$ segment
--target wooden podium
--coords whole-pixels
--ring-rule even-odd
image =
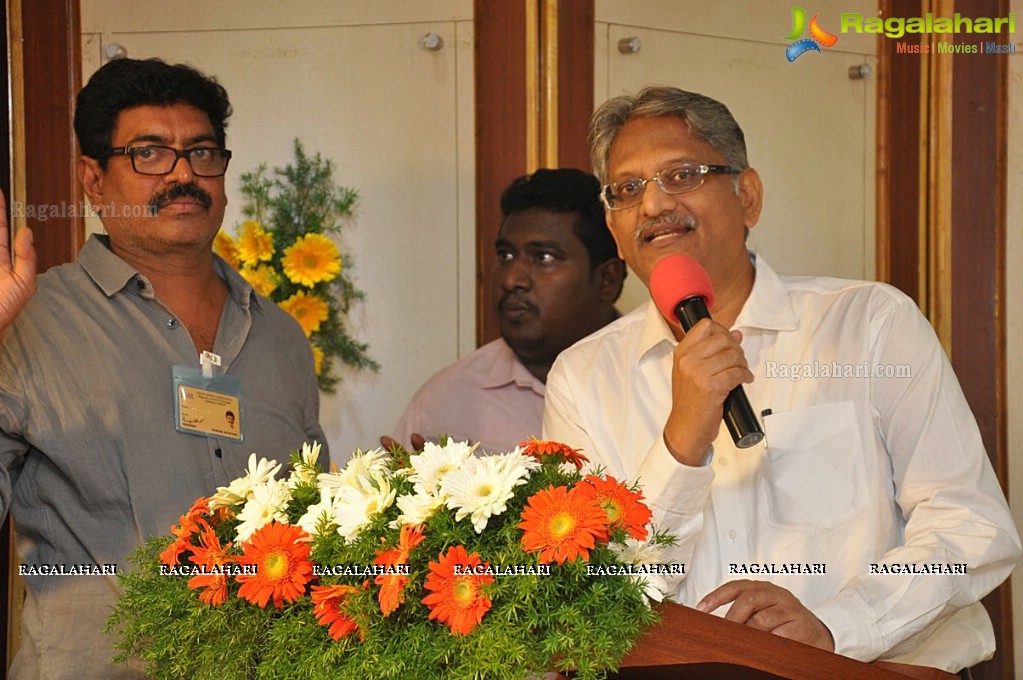
[[[932,668],[883,662],[865,663],[819,649],[673,603],[663,603],[657,607],[661,615],[661,623],[643,634],[635,647],[623,661],[617,677],[623,680],[689,680],[762,680],[782,678],[788,680],[827,680],[848,678],[858,680],[904,680],[911,678],[938,680],[955,680],[958,676]]]

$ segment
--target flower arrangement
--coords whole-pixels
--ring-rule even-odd
[[[320,389],[333,393],[339,380],[333,371],[335,358],[354,368],[377,370],[378,364],[367,355],[368,345],[358,342],[349,335],[345,322],[352,303],[364,298],[364,293],[356,287],[345,269],[351,265],[350,257],[343,255],[331,235],[338,236],[345,221],[351,218],[357,197],[356,190],[334,184],[332,163],[318,155],[308,156],[297,138],[294,143],[295,163],[269,172],[265,164],[241,176],[241,192],[247,199],[241,211],[248,219],[239,225],[235,237],[220,229],[214,243],[214,250],[242,275],[258,293],[272,300],[294,317],[305,332],[313,352]]]
[[[131,555],[135,567],[121,578],[124,591],[107,625],[118,637],[119,662],[141,656],[152,679],[229,679],[504,678],[519,680],[553,670],[574,670],[578,678],[597,678],[614,669],[644,627],[658,620],[648,598],[660,599],[666,590],[664,553],[673,538],[650,528],[651,513],[639,489],[602,474],[583,474],[584,456],[563,444],[530,440],[509,453],[478,456],[466,442],[427,443],[421,452],[358,450],[341,471],[320,472],[317,444],[292,453],[290,474],[278,479],[282,465],[251,455],[246,474],[191,506],[168,536],[152,538]]]

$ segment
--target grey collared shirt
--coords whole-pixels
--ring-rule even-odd
[[[0,361],[0,512],[10,508],[15,520],[18,550],[23,565],[117,565],[118,571],[127,569],[126,555],[149,536],[166,533],[194,501],[243,474],[249,453],[283,461],[305,441],[326,442],[318,421],[318,391],[309,344],[297,323],[276,305],[261,297],[221,259],[214,264],[230,291],[220,319],[214,350],[221,358],[220,371],[240,378],[244,442],[186,434],[175,429],[172,366],[199,367],[198,356],[187,330],[155,296],[150,282],[110,251],[104,237],[93,237],[83,248],[77,262],[52,269],[39,277],[37,293],[4,338]],[[112,642],[101,630],[119,591],[115,576],[25,576],[27,594],[23,617],[22,644],[11,673],[14,678],[105,678],[142,677],[138,672],[109,664]]]

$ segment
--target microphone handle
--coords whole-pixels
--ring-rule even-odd
[[[737,448],[748,448],[754,446],[764,439],[764,433],[741,384],[731,390],[724,401],[723,418],[727,428]],[[684,331],[688,332],[698,321],[711,316],[702,297],[695,296],[683,300],[676,306],[675,313]]]

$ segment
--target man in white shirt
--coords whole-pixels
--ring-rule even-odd
[[[614,97],[595,112],[590,131],[592,158],[619,253],[647,285],[654,265],[668,253],[693,256],[706,270],[716,291],[711,320],[703,320],[685,334],[648,303],[565,351],[552,368],[547,386],[543,436],[581,448],[612,475],[640,480],[655,513],[655,523],[679,538],[670,558],[687,566],[674,594],[679,601],[744,624],[862,660],[883,658],[959,671],[993,654],[993,630],[979,599],[1008,577],[1020,554],[1020,542],[973,417],[933,331],[910,299],[888,285],[817,277],[782,277],[745,248],[746,232],[758,223],[763,185],[747,160],[743,133],[724,105],[701,95],[670,88],[647,88],[635,96]],[[730,390],[743,383],[755,413],[761,414],[767,440],[753,448],[737,449],[722,422],[723,403]]]

